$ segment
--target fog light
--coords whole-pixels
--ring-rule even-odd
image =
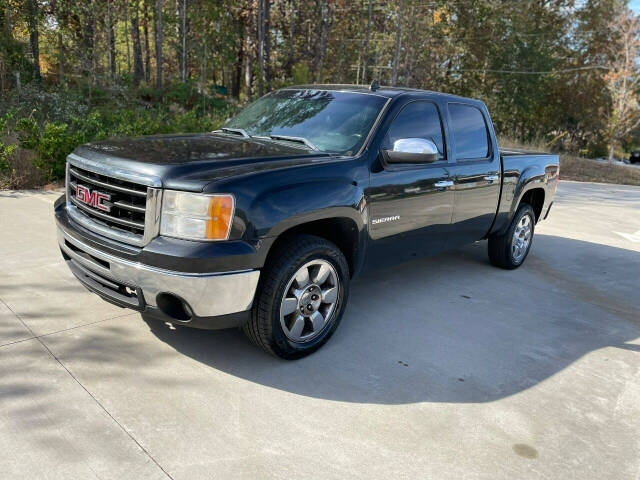
[[[156,298],[157,306],[164,314],[180,322],[188,322],[192,319],[193,311],[186,301],[171,293],[160,293]]]

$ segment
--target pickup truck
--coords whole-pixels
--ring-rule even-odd
[[[535,225],[549,214],[560,175],[557,155],[499,149],[488,110],[481,101],[417,89],[338,85],[309,85],[279,89],[253,102],[216,132],[112,139],[80,146],[67,157],[66,192],[55,204],[59,248],[71,271],[86,288],[108,301],[165,323],[211,329],[241,327],[253,343],[274,355],[287,359],[301,358],[322,346],[337,329],[346,307],[351,279],[372,270],[486,239],[491,264],[510,270],[521,266],[531,248]]]

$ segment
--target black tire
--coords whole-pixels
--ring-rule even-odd
[[[289,360],[298,359],[310,354],[322,346],[331,336],[339,325],[347,302],[349,291],[349,267],[343,254],[334,244],[322,238],[306,234],[293,237],[278,247],[263,270],[252,309],[251,319],[243,326],[243,331],[253,343],[272,355]],[[285,333],[280,323],[280,308],[285,291],[290,280],[301,267],[310,261],[318,259],[329,261],[334,268],[339,280],[337,301],[334,314],[322,331],[315,338],[303,343],[297,343],[290,340]]]
[[[522,265],[527,257],[533,242],[533,238],[535,231],[535,214],[533,209],[528,203],[522,203],[519,207],[511,222],[506,232],[502,235],[494,235],[489,237],[488,242],[488,253],[491,264],[501,268],[511,270],[517,268]],[[531,224],[531,239],[522,258],[518,260],[514,259],[512,244],[514,231],[524,215],[530,216]]]

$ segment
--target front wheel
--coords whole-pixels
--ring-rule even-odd
[[[534,233],[535,225],[535,214],[532,207],[528,204],[522,204],[518,209],[509,227],[504,235],[494,235],[489,237],[488,244],[488,252],[491,263],[495,266],[506,269],[514,269],[522,265],[530,250]]]
[[[332,243],[322,238],[309,235],[298,235],[279,247],[264,270],[252,311],[251,319],[242,329],[253,343],[272,354],[285,359],[296,359],[306,356],[321,347],[330,337],[338,326],[347,301],[349,282],[349,268],[342,252]]]

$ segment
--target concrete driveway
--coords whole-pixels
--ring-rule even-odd
[[[113,307],[83,289],[63,264],[56,244],[52,208],[57,193],[0,192],[0,478],[58,479],[344,478],[638,479],[640,472],[640,188],[562,182],[550,219],[538,226],[530,258],[520,270],[507,272],[488,265],[485,241],[455,252],[393,268],[356,282],[341,328],[321,351],[296,363],[277,360],[252,347],[239,331],[197,331],[144,321],[139,314]]]

